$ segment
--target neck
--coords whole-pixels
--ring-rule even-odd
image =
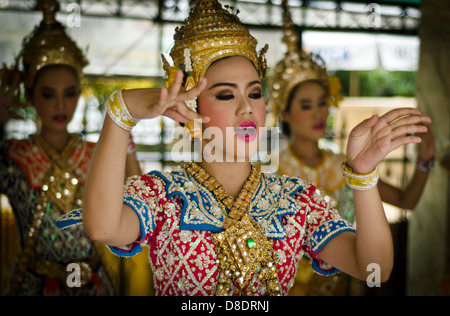
[[[215,162],[209,163],[204,161],[199,163],[199,165],[219,182],[222,186],[224,190],[234,198],[237,198],[245,182],[249,176],[251,171],[251,166],[250,162]]]
[[[42,128],[39,134],[40,134],[49,145],[58,152],[61,153],[69,141],[71,135],[67,132],[61,133],[63,132],[55,132]]]
[[[320,164],[322,160],[322,153],[318,145],[318,141],[292,136],[289,143],[291,149],[293,153],[301,162],[310,167],[314,167]]]

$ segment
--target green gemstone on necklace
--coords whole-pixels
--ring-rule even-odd
[[[255,242],[252,238],[248,238],[247,243],[249,249],[252,249],[256,243]]]

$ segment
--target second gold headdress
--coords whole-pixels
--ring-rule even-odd
[[[175,78],[176,70],[181,69],[185,72],[186,80],[182,90],[188,90],[197,85],[206,72],[210,65],[221,58],[233,56],[242,56],[247,58],[253,63],[261,78],[265,77],[267,69],[267,65],[265,57],[265,53],[268,48],[267,44],[258,54],[256,47],[258,43],[256,39],[251,35],[246,27],[242,24],[237,16],[224,9],[218,1],[214,0],[197,0],[196,5],[191,11],[183,26],[179,27],[175,30],[174,41],[174,45],[170,52],[174,65],[170,66],[163,54],[162,56],[164,69],[167,77],[167,87],[171,86]],[[187,103],[192,110],[196,110],[196,102],[193,100]],[[192,134],[193,122],[188,125]],[[196,128],[194,137],[197,137],[198,131]]]
[[[74,41],[68,37],[63,26],[55,18],[56,14],[59,9],[59,3],[55,0],[41,0],[37,5],[36,9],[43,11],[43,19],[39,26],[28,36],[24,39],[22,51],[20,55],[23,63],[25,75],[25,85],[27,89],[33,86],[37,72],[46,66],[55,65],[65,65],[74,69],[80,79],[82,75],[82,70],[88,63],[83,54]]]

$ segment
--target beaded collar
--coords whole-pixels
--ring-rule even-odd
[[[236,200],[231,197],[223,188],[217,180],[196,163],[187,163],[181,167],[185,170],[212,193],[218,201],[225,205],[231,211],[226,215],[225,230],[213,236],[213,240],[216,244],[217,260],[219,271],[218,283],[216,296],[226,296],[235,285],[242,291],[251,279],[255,273],[265,282],[269,295],[274,296],[280,295],[280,286],[278,276],[278,271],[272,247],[272,242],[267,239],[258,223],[249,215],[251,200],[259,184],[261,177],[260,173],[253,165],[250,174]],[[248,290],[247,295],[252,295],[250,286]]]
[[[251,172],[236,200],[225,191],[220,183],[213,177],[208,174],[202,167],[195,163],[190,162],[180,166],[184,169],[200,183],[204,186],[213,194],[215,198],[223,204],[230,211],[227,215],[224,209],[226,219],[224,227],[225,229],[237,223],[249,209],[252,198],[259,184],[261,177],[260,173],[253,165],[251,168]]]
[[[68,143],[60,154],[40,135],[37,134],[30,136],[30,139],[43,148],[43,149],[51,161],[51,166],[46,175],[48,179],[48,181],[42,185],[42,191],[51,199],[55,202],[59,209],[64,213],[69,211],[73,206],[76,200],[79,207],[83,206],[82,205],[80,193],[79,179],[70,170],[72,169],[68,165],[69,156],[80,143],[80,139],[79,135],[70,135],[70,139]]]
[[[178,195],[183,201],[180,217],[180,230],[190,230],[209,231],[215,233],[219,233],[223,231],[225,226],[226,217],[219,202],[209,190],[201,184],[183,168],[180,167],[170,172],[151,171],[148,176],[155,176],[163,180],[165,184],[166,197],[170,200]],[[302,190],[305,184],[301,179],[284,176],[279,177],[271,174],[261,174],[261,180],[255,193],[251,198],[250,214],[258,223],[262,227],[265,237],[271,239],[282,239],[286,238],[286,231],[281,221],[286,215],[292,215],[299,209],[298,200],[293,197]]]

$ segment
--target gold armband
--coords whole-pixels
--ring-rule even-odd
[[[120,127],[127,131],[131,131],[133,127],[137,125],[140,121],[132,117],[123,99],[122,88],[112,94],[108,101],[107,108],[107,113],[116,124]]]
[[[345,161],[343,164],[343,174],[346,180],[347,185],[353,190],[366,191],[371,189],[377,186],[378,181],[379,177],[378,168],[375,168],[375,170],[368,174],[358,174],[353,172],[352,168],[348,166],[348,165]]]

